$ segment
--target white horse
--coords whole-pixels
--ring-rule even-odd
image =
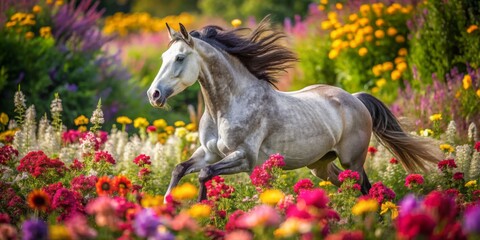
[[[307,166],[314,175],[339,185],[338,175],[341,171],[332,161],[338,157],[343,168],[359,172],[361,176],[360,182],[364,195],[371,187],[363,167],[366,157],[372,131],[379,139],[400,161],[408,171],[425,170],[427,161],[434,163],[440,160],[441,153],[434,148],[428,148],[428,141],[405,133],[397,120],[384,104],[369,94],[363,93],[351,94],[339,88],[325,85],[313,85],[296,92],[283,92],[275,90],[272,86],[275,82],[274,73],[284,69],[297,58],[292,52],[277,43],[284,35],[269,28],[268,21],[262,21],[259,26],[247,35],[241,33],[250,29],[237,29],[228,31],[216,26],[208,26],[199,31],[188,33],[181,23],[179,33],[167,26],[171,41],[168,50],[162,55],[163,63],[147,93],[151,104],[155,107],[163,107],[168,98],[178,94],[199,80],[206,107],[199,124],[200,146],[193,154],[190,159],[177,165],[173,171],[171,181],[165,196],[177,185],[183,176],[190,173],[199,172],[200,190],[199,199],[206,198],[205,182],[217,175],[245,172],[250,173],[254,167],[263,163],[271,153],[279,153],[284,156],[285,169],[295,169]]]

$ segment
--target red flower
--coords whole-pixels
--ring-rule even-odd
[[[372,187],[369,191],[369,194],[368,194],[371,198],[375,199],[380,203],[381,203],[385,200],[393,200],[395,197],[396,196],[394,191],[391,189],[387,187],[381,182],[376,182],[378,183],[374,183]]]
[[[480,141],[477,141],[475,144],[474,148],[475,148],[477,152],[480,152]]]
[[[394,158],[391,158],[389,162],[392,164],[398,164],[398,160]]]
[[[152,132],[156,132],[156,130],[157,130],[155,126],[151,125],[149,126],[148,126],[146,130],[148,133]]]
[[[237,221],[243,214],[244,216],[245,212],[241,210],[236,210],[230,215],[228,221],[225,226],[225,230],[228,232],[232,232],[231,231],[241,228],[237,225]]]
[[[62,183],[60,182],[56,182],[58,183],[54,183],[42,188],[49,196],[52,201],[56,193],[59,189],[64,188]],[[53,206],[51,206],[53,210],[54,210]]]
[[[139,178],[143,178],[151,173],[151,170],[148,168],[143,168],[139,171],[138,176]]]
[[[9,145],[7,145],[0,148],[0,164],[4,165],[8,163],[7,162],[18,156],[19,152],[11,146]]]
[[[449,189],[445,190],[445,195],[447,196],[455,199],[460,193],[461,192],[457,189],[453,188],[454,189]]]
[[[299,191],[313,189],[314,185],[312,181],[309,179],[300,179],[294,186],[294,192],[298,194],[301,192]]]
[[[205,185],[207,189],[207,195],[208,199],[215,202],[222,198],[230,198],[231,194],[234,192],[234,188],[224,183],[224,179],[220,176],[214,176],[213,178],[205,183]]]
[[[457,211],[454,199],[448,196],[441,192],[437,191],[432,191],[426,196],[424,200],[424,204],[425,208],[433,212],[433,215],[437,220],[439,222],[443,220],[447,220],[447,222],[453,221],[456,215]]]
[[[77,130],[69,130],[62,133],[62,141],[66,144],[70,144],[79,142],[80,136],[81,136],[81,132]]]
[[[271,175],[263,168],[260,166],[256,166],[258,167],[255,167],[250,176],[251,181],[254,186],[259,187],[269,187],[269,180],[271,179]]]
[[[443,171],[444,170],[451,168],[451,169],[456,168],[457,168],[457,166],[454,160],[455,159],[446,159],[448,160],[443,160],[439,162],[438,163],[438,168]]]
[[[456,180],[463,180],[464,178],[464,174],[461,172],[456,172],[455,174],[454,172],[453,179]]]
[[[74,159],[71,165],[70,164],[70,169],[72,170],[76,170],[78,171],[84,168],[85,165],[77,159]]]
[[[424,213],[420,213],[412,212],[413,213],[408,213],[401,215],[397,218],[396,224],[398,237],[401,239],[416,239],[424,237],[428,237],[432,235],[436,225],[435,221],[428,215]]]
[[[415,184],[422,185],[424,183],[424,179],[422,175],[418,174],[410,174],[406,177],[405,186],[408,186],[406,187],[410,188],[414,185],[411,184]]]
[[[377,152],[379,151],[374,147],[372,146],[369,146],[367,151],[369,151],[367,152],[373,155]]]
[[[95,162],[99,162],[103,161],[108,163],[115,164],[115,161],[111,155],[111,154],[106,151],[98,151],[96,152],[95,153]]]
[[[344,182],[345,180],[350,179],[357,181],[361,180],[360,179],[360,176],[358,172],[347,169],[339,174],[338,178],[340,182]]]
[[[71,182],[71,190],[81,193],[85,195],[89,193],[94,191],[92,190],[95,189],[97,180],[98,180],[97,176],[93,176],[85,177],[84,175],[80,175],[80,176],[73,178]]]
[[[96,191],[99,196],[106,195],[111,195],[115,190],[115,185],[113,184],[111,179],[107,176],[103,176],[98,179],[96,185]]]
[[[61,209],[61,213],[57,220],[62,221],[66,220],[72,217],[77,214],[84,212],[84,208],[81,202],[82,197],[79,193],[65,188],[58,189],[53,198],[52,204],[54,209]]]
[[[151,163],[150,158],[151,157],[144,154],[141,154],[135,158],[133,162],[139,166],[150,165]]]
[[[52,159],[48,158],[43,151],[31,151],[24,157],[20,161],[20,165],[16,168],[20,172],[29,172],[32,176],[36,178],[43,175],[49,171],[47,170],[52,170],[58,174],[63,175],[66,169],[63,162],[57,159]]]

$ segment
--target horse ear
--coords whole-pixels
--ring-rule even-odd
[[[170,28],[171,27],[167,24],[169,23],[166,23],[167,30],[169,35],[170,40],[173,40],[174,38],[175,33],[176,35],[176,31]]]
[[[183,24],[179,23],[180,29],[180,31],[183,37],[187,43],[191,46],[193,46],[193,40],[192,38],[188,32]]]

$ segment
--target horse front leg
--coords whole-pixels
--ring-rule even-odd
[[[229,174],[233,174],[243,172],[251,172],[251,164],[247,160],[245,152],[242,150],[238,150],[231,153],[224,158],[220,161],[214,164],[206,166],[200,170],[199,176],[200,188],[198,200],[199,202],[207,198],[207,195],[205,183],[209,180],[218,175]]]
[[[173,170],[171,179],[170,183],[166,192],[164,201],[166,201],[166,197],[170,194],[172,189],[177,186],[179,182],[185,175],[199,171],[207,165],[209,161],[210,154],[205,151],[203,147],[199,147],[192,155],[190,159],[175,166],[174,170]]]

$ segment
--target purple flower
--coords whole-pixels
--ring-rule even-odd
[[[31,219],[33,220],[28,220],[23,223],[22,228],[22,239],[25,240],[39,240],[48,239],[48,228],[47,224],[43,221],[35,219]]]
[[[135,232],[138,236],[143,237],[150,237],[155,236],[159,233],[157,233],[157,228],[159,224],[160,226],[160,221],[158,217],[154,215],[154,213],[152,209],[146,208],[141,211],[136,215],[134,224],[133,224]]]
[[[405,196],[400,203],[400,207],[401,211],[400,210],[400,215],[402,215],[413,212],[414,211],[420,206],[420,204],[418,200],[413,194],[408,194],[410,195]]]
[[[77,85],[73,83],[74,84],[67,83],[65,87],[66,87],[67,91],[74,92],[76,92],[78,90],[78,86]]]
[[[464,218],[464,229],[466,233],[471,233],[480,234],[480,206],[477,206],[471,209],[470,209],[465,213]]]

